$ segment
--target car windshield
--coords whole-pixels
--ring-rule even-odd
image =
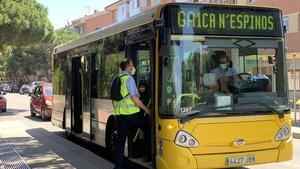
[[[217,111],[232,112],[233,108],[237,108],[241,112],[263,113],[272,111],[274,109],[276,114],[278,110],[285,110],[289,109],[287,102],[287,84],[283,83],[285,80],[283,54],[280,40],[239,39],[206,39],[203,37],[185,37],[176,35],[171,37],[171,44],[161,63],[162,76],[160,82],[161,90],[160,113],[163,115],[180,117],[194,113],[206,112],[202,114],[208,116]],[[251,104],[251,110],[247,104]]]

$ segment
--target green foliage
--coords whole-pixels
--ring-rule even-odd
[[[5,62],[3,69],[7,77],[11,77],[13,76],[18,78],[16,79],[26,79],[30,75],[34,75],[38,71],[42,71],[46,72],[46,76],[48,76],[47,71],[51,69],[52,59],[52,51],[54,47],[62,43],[75,39],[79,37],[79,35],[75,33],[56,31],[54,35],[53,40],[49,40],[48,42],[35,43],[24,46],[15,46],[8,57],[6,57]],[[1,72],[1,66],[0,69]]]
[[[13,77],[18,80],[28,78],[29,75],[35,75],[37,71],[41,70],[46,72],[51,69],[52,53],[54,47],[80,37],[77,33],[60,31],[54,31],[52,24],[49,22],[48,17],[47,9],[35,0],[0,0],[0,74],[1,78],[5,77]]]
[[[55,31],[55,38],[54,42],[55,46],[63,44],[69,41],[71,41],[79,38],[79,34],[77,33],[72,32],[60,31],[56,30],[58,31]]]
[[[47,9],[42,5],[36,2],[36,0],[0,0],[0,45],[4,44],[13,45],[23,45],[29,43],[35,43],[43,41],[50,41],[53,37],[53,26],[49,21],[47,15]]]

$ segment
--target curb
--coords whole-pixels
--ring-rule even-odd
[[[293,138],[298,139],[300,139],[300,133],[293,132]]]

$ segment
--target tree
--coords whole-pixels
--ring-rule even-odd
[[[6,77],[15,77],[16,81],[29,81],[28,76],[33,75],[38,71],[44,71],[46,74],[46,76],[49,80],[50,78],[47,71],[51,69],[52,53],[54,47],[65,42],[79,38],[79,36],[77,33],[69,32],[55,31],[54,35],[53,40],[49,40],[48,42],[44,42],[35,44],[31,44],[26,46],[17,46],[13,48],[10,55],[6,61],[5,67]]]
[[[36,0],[0,0],[0,46],[4,44],[11,45],[23,45],[29,43],[34,43],[42,41],[49,41],[53,36],[53,26],[49,21],[47,15],[47,9],[42,5],[36,2]]]
[[[79,34],[77,33],[72,32],[68,32],[64,31],[56,30],[54,34],[54,43],[52,43],[56,46],[66,43],[66,42],[74,40],[79,38]]]

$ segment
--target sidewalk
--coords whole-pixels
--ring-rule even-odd
[[[32,169],[36,168],[41,169],[71,169],[75,168],[80,169],[113,169],[113,164],[92,153],[85,149],[54,133],[43,128],[32,128],[17,121],[0,121],[0,135],[21,157],[24,162]],[[5,163],[4,159],[0,159],[0,169],[4,166],[5,167],[13,166],[16,164]],[[3,161],[1,165],[1,160]]]

